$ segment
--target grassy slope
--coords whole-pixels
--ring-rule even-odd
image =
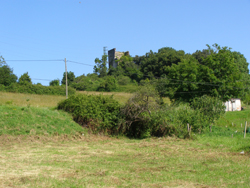
[[[64,112],[59,111],[55,110],[51,110],[47,108],[25,107],[21,107],[9,105],[2,105],[0,108],[0,135],[6,134],[9,135],[27,135],[31,134],[36,135],[43,135],[66,134],[74,134],[77,132],[84,132],[83,128],[76,123],[72,120],[71,116]]]

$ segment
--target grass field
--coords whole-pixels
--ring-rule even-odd
[[[61,96],[50,96],[19,94],[0,92],[0,187],[158,187],[205,187],[250,187],[250,174],[249,170],[250,164],[250,133],[243,139],[243,129],[240,124],[245,121],[250,122],[250,110],[239,112],[229,112],[217,122],[217,126],[212,126],[212,132],[199,135],[193,135],[194,140],[179,139],[174,137],[152,138],[138,140],[119,137],[119,138],[88,134],[86,130],[74,122],[69,114],[54,109],[58,102],[66,98]],[[120,93],[114,93],[114,98],[123,104],[132,94]],[[88,94],[96,94],[89,91]],[[239,153],[244,150],[244,154]]]
[[[0,187],[204,187],[250,187],[249,179],[250,175],[249,169],[250,163],[248,154],[242,155],[238,152],[233,152],[222,144],[217,148],[210,147],[210,143],[201,143],[198,141],[182,140],[174,138],[155,138],[140,140],[133,140],[125,138],[118,139],[99,136],[90,135],[77,139],[65,139],[62,137],[39,138],[29,137],[1,137],[1,150],[0,159],[1,163],[0,172]]]

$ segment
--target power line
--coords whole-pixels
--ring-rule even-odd
[[[4,60],[7,61],[28,61],[26,62],[31,61],[65,61],[62,59],[56,59],[52,60]]]
[[[67,60],[67,62],[71,62],[72,63],[84,65],[94,67],[94,65],[87,64],[74,61]]]

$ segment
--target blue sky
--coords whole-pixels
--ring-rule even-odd
[[[129,51],[132,56],[139,55],[143,55],[151,50],[156,52],[163,47],[171,47],[177,50],[183,50],[187,53],[192,53],[198,50],[206,49],[206,44],[213,45],[215,42],[221,46],[226,46],[231,47],[233,51],[237,51],[243,54],[250,63],[250,0],[137,0],[52,0],[36,0],[32,1],[28,0],[0,0],[1,10],[0,45],[0,55],[5,58],[7,63],[19,78],[23,73],[28,72],[34,83],[40,82],[44,85],[48,85],[50,80],[57,79],[61,79],[65,70],[64,59],[94,66],[94,60],[101,57],[103,53],[103,47],[106,46],[108,50],[114,48],[120,51]],[[75,63],[67,62],[68,70],[74,72],[76,76],[93,72],[93,67]],[[60,60],[58,61],[7,61],[9,60]]]

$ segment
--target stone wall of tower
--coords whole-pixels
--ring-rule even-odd
[[[114,48],[108,51],[108,56],[109,68],[112,67],[117,68],[118,64],[116,61],[117,60],[119,60],[124,54],[124,52],[122,52],[116,51],[116,48]]]

